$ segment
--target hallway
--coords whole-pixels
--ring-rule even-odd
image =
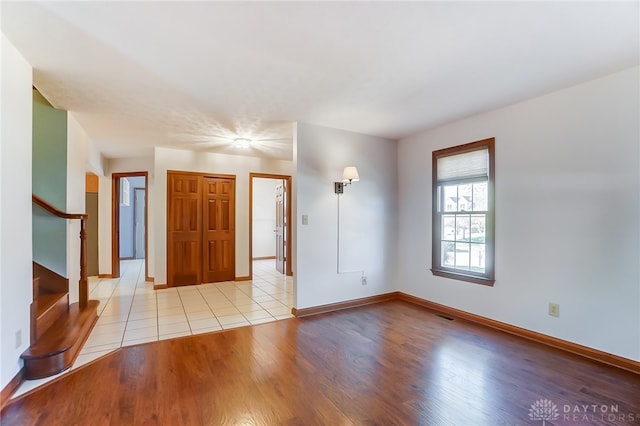
[[[144,281],[144,259],[121,261],[121,277],[117,279],[101,279],[90,277],[90,299],[99,300],[98,313],[100,317],[71,369],[52,377],[24,382],[13,396],[15,397],[94,360],[118,348],[143,343],[211,332],[274,321],[293,317],[290,310],[293,306],[293,279],[280,274],[275,268],[275,260],[258,260],[253,262],[253,281],[226,282],[153,290],[153,284]]]

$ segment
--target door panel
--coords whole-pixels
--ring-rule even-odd
[[[202,241],[202,213],[200,187],[201,177],[196,175],[172,173],[168,173],[168,214],[167,223],[168,233],[167,237],[168,247],[167,253],[168,285],[172,286],[194,284],[202,283],[202,277],[200,264]]]
[[[206,230],[213,231],[218,231],[218,219],[217,215],[218,209],[218,200],[214,199],[209,199],[205,201],[206,205],[205,212],[205,218],[207,222],[206,226],[207,226]]]
[[[188,241],[174,241],[170,247],[172,248],[172,262],[177,266],[174,270],[172,276],[172,281],[171,285],[175,286],[195,284],[200,282],[200,265],[198,260],[200,255],[199,244],[195,241]]]
[[[203,233],[204,249],[202,255],[203,263],[203,282],[210,282],[229,281],[235,278],[235,181],[231,179],[208,177],[204,176],[203,211],[205,227]]]
[[[220,205],[221,205],[220,214],[220,230],[225,231],[231,231],[231,225],[230,210],[231,212],[230,200],[221,200]]]
[[[207,255],[207,260],[205,266],[205,270],[214,271],[217,269],[217,262],[215,257],[217,252],[217,241],[207,241],[208,247],[206,251]]]
[[[143,188],[135,188],[134,193],[134,257],[137,259],[142,259],[146,257],[145,248],[145,220],[146,190]]]

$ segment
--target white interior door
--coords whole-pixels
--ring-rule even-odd
[[[134,257],[140,259],[146,257],[145,248],[145,204],[146,192],[144,188],[135,188],[134,199]]]

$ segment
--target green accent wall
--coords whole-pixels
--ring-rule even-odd
[[[42,198],[62,211],[66,211],[67,189],[67,111],[55,109],[49,103],[35,88],[33,94],[32,192]],[[67,220],[55,217],[34,204],[33,209],[33,260],[63,276],[67,276],[66,254],[67,250]]]

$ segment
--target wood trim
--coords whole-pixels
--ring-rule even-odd
[[[251,276],[242,276],[240,277],[236,277],[235,276],[234,281],[250,281],[252,279]]]
[[[448,272],[450,271],[434,268],[431,269],[431,273],[435,276],[469,282],[477,284],[489,286],[493,286],[496,280],[477,276],[469,275],[463,273],[453,272]]]
[[[177,170],[167,170],[167,174],[174,173],[186,175],[201,176],[215,178],[232,179],[236,180],[237,176],[234,174],[224,174],[205,172],[197,172]]]
[[[362,298],[340,302],[318,306],[300,309],[292,308],[291,313],[298,318],[319,314],[332,312],[361,306],[398,299],[397,292],[394,292]]]
[[[169,288],[167,284],[154,284],[153,287],[154,290],[158,290],[167,289]]]
[[[114,278],[112,274],[98,274],[98,278],[102,279],[107,278]]]
[[[153,278],[155,277],[145,276],[145,282],[147,282],[154,283],[155,279]]]
[[[150,231],[149,228],[148,210],[149,190],[149,180],[148,175],[145,175],[145,188],[144,218],[144,222],[145,242],[144,240],[145,252],[144,260],[145,266],[145,281],[149,275],[148,260],[149,256],[149,245],[148,241],[149,241],[148,235]]]
[[[118,174],[112,174],[112,179],[111,216],[111,278],[118,278],[120,275],[119,243],[119,204],[120,182],[120,176],[115,177]]]
[[[147,171],[133,172],[112,173],[112,199],[111,242],[111,279],[120,277],[119,241],[119,214],[120,178],[129,177],[145,177],[145,269],[145,276],[148,276],[148,236],[149,232],[148,225],[148,202],[149,194],[148,190],[149,180]]]
[[[76,219],[87,220],[88,215],[84,213],[67,213],[60,210],[48,202],[34,194],[32,194],[32,202],[36,204],[55,216],[66,219]]]
[[[411,303],[424,307],[428,309],[484,326],[498,330],[530,340],[606,364],[639,374],[640,374],[640,362],[629,359],[571,342],[557,338],[477,315],[443,305],[400,292],[396,292],[396,298]]]
[[[488,138],[482,140],[432,151],[432,248],[432,275],[483,285],[493,286],[495,281],[495,150],[495,138]],[[440,266],[441,258],[441,237],[440,233],[442,213],[437,212],[439,201],[437,171],[437,160],[443,157],[470,152],[487,148],[489,158],[488,183],[489,190],[488,197],[488,210],[486,216],[485,251],[485,262],[486,270],[484,274],[472,274],[461,271]]]
[[[287,228],[286,234],[287,244],[285,255],[286,260],[285,265],[286,276],[293,276],[292,265],[292,229],[293,225],[292,210],[292,195],[293,191],[292,182],[292,176],[286,175],[250,172],[249,175],[249,276],[251,280],[253,276],[252,260],[253,258],[252,240],[253,232],[252,220],[253,200],[253,178],[260,178],[285,180],[287,189],[286,196],[287,210],[286,208]]]
[[[7,384],[0,393],[0,410],[4,407],[7,402],[9,402],[10,398],[13,394],[20,386],[24,381],[24,366],[18,372]]]
[[[274,260],[277,258],[274,256],[265,256],[261,257],[252,257],[252,260]]]

